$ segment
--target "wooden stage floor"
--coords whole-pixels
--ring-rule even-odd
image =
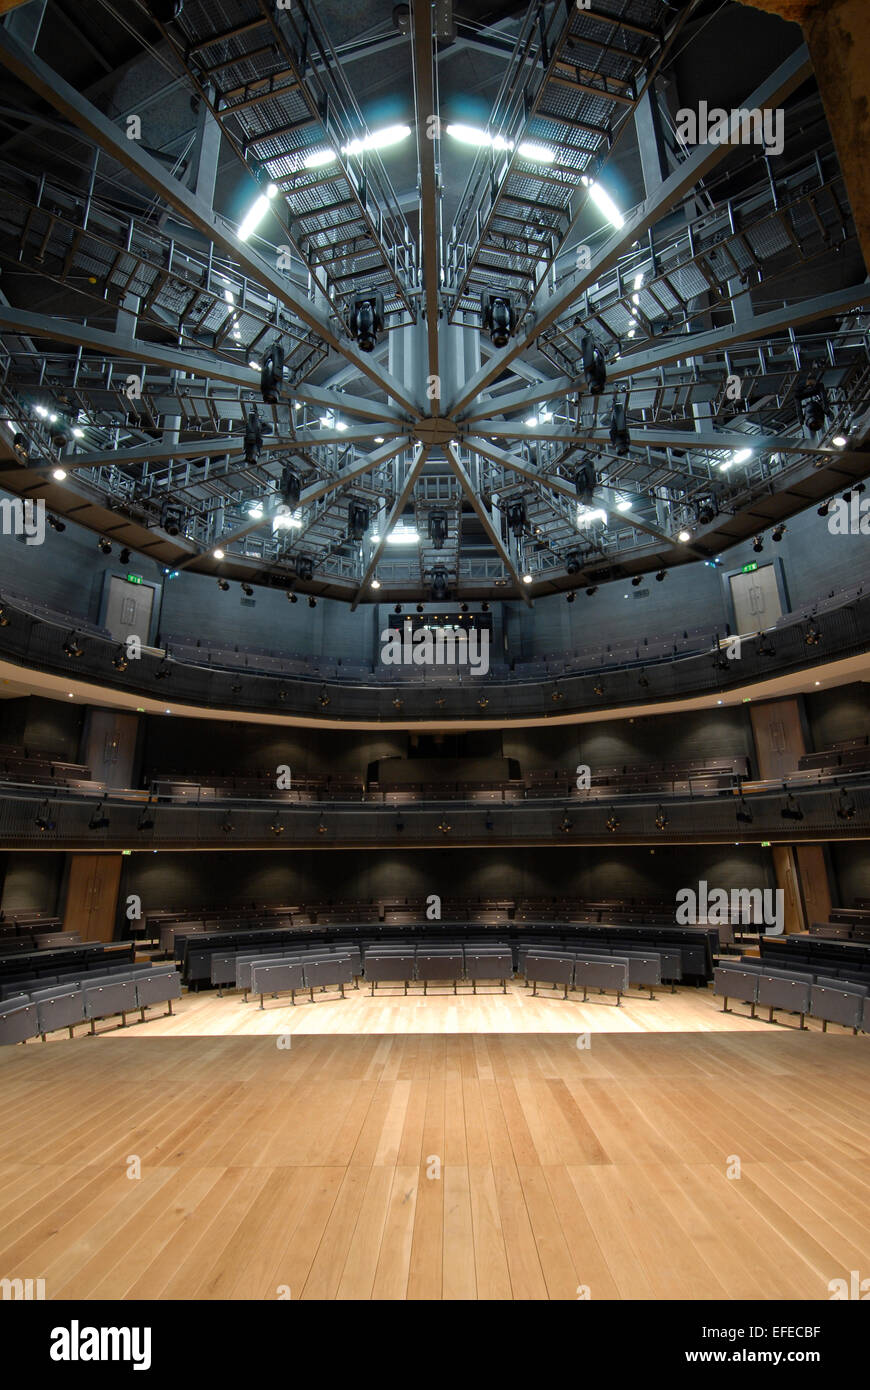
[[[533,1000],[518,989],[503,995],[371,1000],[362,991],[334,1004],[243,1006],[237,997],[188,996],[175,1017],[103,1035],[0,1049],[0,1277],[45,1278],[48,1299],[325,1299],[577,1299],[791,1299],[827,1300],[829,1281],[870,1266],[870,1037],[771,1027],[720,1013],[709,992],[684,989],[624,1005]],[[142,1176],[127,1176],[137,1158]]]

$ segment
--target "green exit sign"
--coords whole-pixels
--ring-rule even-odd
[[[771,842],[767,841],[762,841],[761,843],[761,847],[771,847]]]
[[[742,567],[741,572],[745,573],[757,571],[758,567],[758,562],[750,562]]]
[[[128,573],[125,577],[127,582],[138,585],[143,583],[143,577],[139,575]]]
[[[122,850],[121,852],[122,856],[128,856],[132,855],[132,851],[128,849],[129,850]]]

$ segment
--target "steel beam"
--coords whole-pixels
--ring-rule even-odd
[[[528,480],[566,497],[579,505],[580,499],[575,486],[557,475],[546,475],[536,471],[521,461],[496,448],[485,439],[471,438],[465,442],[477,452]],[[615,500],[609,506],[605,500],[599,501],[598,494],[603,490],[597,486],[595,505],[608,514],[608,525],[613,518],[620,524],[646,533],[670,547],[674,546],[674,540],[654,525],[634,515],[627,516],[617,512]],[[708,559],[707,551],[694,550],[696,558]],[[605,487],[603,491],[619,496],[614,490]],[[685,550],[692,550],[692,546],[686,545]]]
[[[326,313],[304,297],[294,293],[287,279],[237,235],[210,207],[164,169],[162,164],[122,133],[118,127],[38,57],[0,29],[0,62],[33,92],[73,123],[88,139],[140,179],[153,192],[214,243],[224,248],[240,267],[325,342],[416,418],[423,415],[415,400],[369,356],[350,346],[336,315]]]
[[[460,484],[465,495],[479,519],[490,541],[512,578],[519,595],[530,608],[531,602],[521,578],[483,501],[476,493],[473,483],[452,446],[445,443],[444,448],[445,456]]]
[[[251,368],[215,357],[206,357],[189,350],[173,348],[96,329],[73,322],[0,305],[0,330],[76,345],[106,356],[138,361],[191,375],[204,380],[217,380],[257,392],[259,388],[259,373]],[[395,408],[379,402],[303,382],[288,389],[286,396],[328,409],[382,422],[408,423],[406,417]]]
[[[841,451],[812,441],[734,431],[680,429],[675,426],[660,428],[633,427],[629,424],[632,447],[672,448],[682,450],[738,450],[749,447],[756,453],[778,453],[782,452],[809,453],[838,457]],[[497,420],[478,420],[475,425],[480,434],[523,441],[542,440],[576,445],[580,447],[610,446],[609,429],[585,431],[574,429],[568,424],[531,426],[501,422]]]
[[[845,314],[861,305],[870,303],[870,283],[863,283],[754,316],[750,319],[700,333],[690,334],[621,358],[607,367],[608,380],[624,379],[639,371],[645,371],[694,358],[716,350],[727,350],[744,342],[824,318]]]
[[[430,116],[437,118],[433,74],[432,0],[413,0],[413,56],[418,164],[420,173],[420,228],[428,358],[428,373],[438,391],[432,398],[432,413],[440,414],[441,372],[439,360],[439,311],[441,264],[438,220],[439,210],[436,163],[437,138],[430,125]]]
[[[403,487],[395,502],[382,528],[378,540],[366,566],[365,570],[351,604],[351,611],[355,611],[364,594],[366,587],[376,568],[387,541],[387,537],[407,506],[417,479],[428,457],[429,450],[423,446],[419,446],[418,451],[411,465]]]
[[[626,217],[623,225],[608,241],[587,269],[572,277],[552,295],[538,294],[529,306],[525,319],[526,327],[520,329],[506,348],[496,353],[475,375],[456,399],[449,403],[446,414],[455,415],[468,407],[482,390],[496,380],[511,362],[532,346],[541,333],[567,313],[583,293],[617,263],[621,255],[686,195],[741,142],[744,122],[732,122],[727,139],[721,143],[700,145],[655,192]],[[807,49],[803,45],[740,105],[741,111],[778,106],[812,74],[812,67]]]
[[[318,480],[303,489],[300,496],[299,509],[312,505],[330,493],[339,490],[394,457],[410,444],[410,439],[401,439],[383,447],[363,460],[325,479]],[[266,523],[271,523],[272,517],[264,515],[229,535],[215,538],[219,548],[231,544],[257,530]],[[205,552],[198,552],[175,568],[185,568],[204,557]]]

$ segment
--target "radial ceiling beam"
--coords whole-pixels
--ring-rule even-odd
[[[863,283],[753,316],[742,322],[730,324],[701,333],[687,334],[623,357],[607,367],[608,380],[624,379],[640,371],[647,371],[719,350],[726,350],[741,343],[821,319],[841,315],[870,302],[870,284]]]
[[[518,593],[530,608],[531,602],[510,554],[507,550],[487,508],[475,490],[474,485],[452,445],[446,444],[442,447],[448,462],[459,482],[466,497],[481,523],[490,541],[512,578]]]
[[[812,67],[806,47],[802,46],[742,103],[740,109],[747,113],[744,121],[731,123],[727,140],[721,143],[700,145],[650,196],[625,218],[623,226],[611,237],[587,269],[573,276],[552,295],[538,294],[529,306],[524,323],[507,347],[494,355],[470,380],[460,394],[448,405],[446,413],[454,416],[472,404],[479,393],[496,380],[513,360],[532,347],[539,335],[569,311],[587,288],[594,284],[617,263],[621,255],[677,204],[739,144],[744,127],[749,125],[749,111],[779,106],[812,74]]]
[[[341,489],[379,467],[383,463],[394,457],[410,444],[410,438],[392,442],[360,461],[337,473],[313,483],[302,489],[298,505],[299,509],[313,505],[331,493]],[[264,515],[230,534],[216,538],[218,546],[222,548],[243,539],[266,524],[271,524],[273,514]],[[198,552],[176,567],[185,568],[203,558],[204,552]]]
[[[540,382],[527,388],[499,396],[491,396],[481,400],[460,415],[459,419],[464,424],[482,420],[493,414],[498,415],[535,408],[544,402],[561,397],[581,389],[584,385],[584,377],[574,378],[566,375]]]
[[[219,381],[253,391],[259,391],[260,373],[252,368],[187,349],[179,349],[98,329],[79,323],[0,304],[0,332],[10,332],[81,347],[104,356],[180,371],[205,381]],[[407,422],[402,412],[384,403],[302,382],[291,388],[286,396],[321,407],[379,421]]]
[[[728,431],[680,429],[676,426],[661,428],[633,427],[629,421],[629,431],[633,447],[670,448],[684,450],[739,450],[748,447],[758,453],[777,453],[782,452],[811,453],[839,457],[842,452],[827,445],[775,436]],[[544,440],[588,447],[610,445],[609,429],[583,431],[568,424],[545,424],[534,426],[507,423],[496,420],[480,420],[475,427],[482,433],[493,437],[515,439],[522,442]]]
[[[376,568],[390,533],[407,506],[413,491],[416,481],[426,462],[429,451],[426,447],[420,445],[410,468],[403,487],[381,529],[378,540],[369,559],[357,590],[351,604],[351,611],[355,611]]]
[[[439,299],[441,279],[438,180],[436,168],[437,120],[430,122],[430,117],[437,117],[434,86],[432,0],[413,0],[413,67],[416,115],[417,150],[420,179],[420,227],[429,377],[434,377],[437,394],[433,398],[433,413],[440,413],[439,316]]]
[[[546,487],[578,504],[581,500],[575,486],[559,476],[540,473],[512,455],[500,450],[484,439],[472,438],[466,441],[475,451],[530,481]],[[653,524],[634,515],[628,516],[617,512],[616,501],[598,500],[602,489],[597,486],[595,505],[608,514],[608,525],[613,518],[621,525],[628,525],[653,537],[670,548],[675,544],[673,539]],[[696,557],[702,559],[709,558],[706,551],[694,550]],[[605,486],[603,490],[617,500],[619,494]],[[686,550],[694,549],[687,545]]]
[[[261,285],[336,352],[418,419],[423,413],[402,384],[383,369],[372,358],[350,345],[336,316],[325,313],[305,297],[294,292],[287,278],[271,265],[220,218],[207,203],[195,196],[180,180],[171,176],[159,161],[145,151],[42,60],[0,28],[0,61],[14,76],[79,129],[93,143],[139,179],[192,226],[230,254],[241,269]]]

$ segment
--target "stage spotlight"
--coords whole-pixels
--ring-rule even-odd
[[[109,555],[112,551],[112,546],[110,541],[106,537],[101,537],[98,541],[98,549],[105,555]]]
[[[298,555],[295,561],[295,571],[298,578],[302,582],[309,582],[312,578],[314,565],[313,560],[310,556]]]
[[[460,604],[460,613],[467,614],[469,610],[469,605],[464,602]]]
[[[275,818],[270,824],[269,828],[272,834],[276,836],[279,836],[285,833],[285,826],[279,818]]]
[[[771,641],[762,635],[757,650],[758,655],[773,657],[776,655],[776,651]]]
[[[394,615],[401,615],[402,611],[402,605],[397,603],[394,607]]]
[[[224,834],[231,834],[234,828],[231,820],[228,816],[221,825],[221,829]]]
[[[172,671],[171,667],[164,658],[154,674],[155,679],[161,680],[166,679],[171,677]]]
[[[780,543],[786,530],[785,524],[781,523],[771,532],[771,538],[774,543]]]
[[[230,588],[229,582],[225,579],[219,578],[217,582],[220,590],[224,592],[228,591]]]
[[[289,603],[294,604],[298,602],[298,597],[295,592],[291,590],[287,592],[287,598]]]
[[[811,378],[797,390],[797,400],[802,422],[808,432],[816,434],[822,430],[829,413],[829,408],[827,394],[823,384]]]
[[[125,565],[129,564],[131,557],[131,552],[129,548],[125,547],[119,553],[118,560],[121,565]]]
[[[182,530],[184,518],[181,509],[173,504],[165,504],[162,509],[161,514],[160,526],[169,536],[174,537],[178,536]]]
[[[79,644],[76,632],[72,632],[63,645],[62,650],[69,658],[80,658],[83,654],[83,649]]]
[[[581,571],[582,566],[577,552],[572,552],[567,555],[565,564],[567,574],[574,575]]]
[[[615,403],[612,412],[609,433],[611,445],[619,456],[625,456],[629,451],[631,441],[628,429],[625,405]]]
[[[16,433],[13,437],[13,448],[16,453],[26,460],[28,452],[28,442],[26,436],[20,433]]]
[[[643,580],[644,576],[640,574],[633,576],[631,583],[631,587],[639,587]]]
[[[665,829],[669,823],[668,818],[662,806],[658,805],[654,823],[657,829],[661,831]]]
[[[247,417],[244,434],[244,456],[246,463],[253,466],[258,463],[262,449],[263,438],[262,425],[256,410],[252,410]]]
[[[805,644],[809,646],[815,646],[820,644],[822,640],[822,635],[818,626],[813,621],[809,625],[805,634]]]
[[[566,602],[570,604],[574,603],[576,599],[576,593],[572,589],[566,596]]]
[[[525,502],[523,497],[509,501],[507,508],[507,525],[516,538],[521,538],[527,526],[527,515]]]
[[[348,528],[349,538],[358,542],[362,540],[369,528],[370,522],[369,510],[366,506],[358,502],[351,502],[348,509]]]
[[[667,575],[667,571],[663,569],[655,573],[655,580],[661,583],[666,579]]]
[[[614,833],[620,828],[621,822],[611,807],[611,810],[605,825],[609,832]]]
[[[604,696],[604,689],[603,685],[598,681],[593,688],[593,693],[600,697]]]
[[[397,696],[393,698],[392,704],[393,708],[399,713],[403,709],[404,705],[403,700]]]
[[[241,588],[244,595],[248,597],[252,597],[254,592],[253,588],[250,584],[246,583],[242,583]]]
[[[301,495],[301,482],[298,476],[289,465],[285,465],[282,472],[279,490],[281,501],[287,507],[294,508],[298,505]]]
[[[738,823],[745,824],[750,824],[754,821],[751,809],[742,795],[736,810],[736,819]]]
[[[10,625],[10,619],[7,610],[0,600],[0,627],[6,627]]]
[[[369,353],[373,351],[378,341],[378,336],[384,329],[384,302],[382,293],[377,293],[371,296],[355,300],[352,306],[350,316],[350,333],[362,352]]]
[[[316,608],[317,604],[317,599],[313,596],[308,596],[308,606],[312,609]]]
[[[439,510],[429,512],[427,526],[429,539],[436,550],[441,550],[448,536],[448,521],[446,512]]]
[[[153,18],[162,24],[166,24],[179,18],[183,10],[184,0],[146,0],[146,6]]]
[[[262,363],[260,381],[260,387],[262,399],[265,404],[276,405],[279,401],[284,378],[284,353],[282,345],[276,341],[269,350]]]
[[[404,830],[404,823],[400,818],[395,821],[395,831],[398,833],[402,833]]]
[[[648,678],[643,670],[638,679],[638,686],[645,689],[649,687],[650,683]]]
[[[54,516],[49,515],[47,519],[50,527],[55,531],[60,533],[66,530],[66,523]]]
[[[431,598],[433,602],[447,601],[449,593],[449,579],[447,570],[442,567],[437,567],[432,571],[431,594]]]
[[[89,829],[93,830],[104,829],[109,826],[109,820],[103,811],[103,804],[101,801],[89,820]]]
[[[112,665],[117,671],[121,673],[125,672],[128,668],[129,662],[123,644],[112,659]]]
[[[331,699],[325,687],[322,687],[318,697],[319,703],[322,709],[328,707],[331,702]]]
[[[564,813],[558,829],[563,833],[569,833],[573,828],[573,821]]]
[[[700,525],[708,525],[712,523],[717,513],[712,500],[705,500],[700,503],[698,510],[698,520]]]
[[[494,822],[490,814],[487,814],[485,822],[485,830],[490,831],[494,829]]]
[[[856,807],[854,802],[848,795],[845,788],[840,788],[839,799],[836,815],[842,820],[850,821],[854,818],[856,811]]]
[[[481,605],[481,611],[485,613],[490,611],[490,606],[487,601],[483,601]]]
[[[36,828],[43,833],[53,831],[56,827],[56,823],[50,819],[50,803],[46,800],[39,806],[35,820]]]
[[[578,495],[578,500],[582,505],[589,506],[592,502],[597,479],[594,467],[590,463],[585,463],[574,472],[573,479]]]
[[[598,591],[598,585],[593,585],[585,589],[586,596],[591,597],[595,595]]]
[[[590,334],[583,336],[581,341],[582,361],[584,374],[587,386],[591,394],[598,395],[602,392],[606,383],[606,366],[604,354],[600,346]]]
[[[153,830],[155,823],[150,811],[149,807],[143,807],[137,822],[137,831],[143,832]]]
[[[515,326],[515,313],[509,296],[489,293],[483,296],[482,307],[483,327],[489,334],[493,346],[499,349],[506,347]]]
[[[802,821],[804,816],[799,804],[793,794],[789,793],[785,805],[781,811],[781,818],[788,819],[794,821]]]
[[[424,606],[421,602],[416,605],[416,612],[419,614],[423,614],[424,610]]]
[[[763,550],[763,538],[757,535],[754,539],[752,548],[755,553],[761,553]]]
[[[444,818],[438,823],[437,829],[446,835],[452,830],[452,826]]]
[[[828,517],[830,506],[830,501],[826,501],[818,507],[817,514],[821,517]]]

